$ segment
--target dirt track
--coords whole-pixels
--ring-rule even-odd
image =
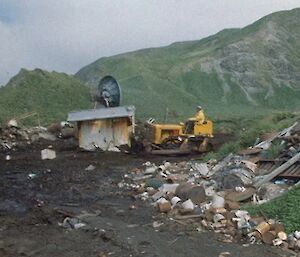
[[[122,176],[133,168],[138,167],[147,160],[159,162],[163,160],[158,157],[148,157],[111,153],[88,153],[66,148],[63,142],[53,145],[58,157],[54,160],[44,161],[40,160],[40,150],[44,148],[49,144],[41,144],[18,151],[10,153],[12,158],[9,162],[4,160],[7,153],[0,153],[0,257],[34,256],[61,257],[68,256],[72,257],[101,256],[195,256],[199,257],[218,256],[222,252],[231,252],[229,256],[242,257],[265,256],[289,256],[272,247],[261,245],[253,245],[245,247],[240,244],[219,242],[217,234],[204,231],[198,232],[193,225],[182,225],[169,220],[159,214],[147,203],[135,200],[133,192],[123,191],[116,184],[121,181]],[[66,216],[70,217],[81,214],[81,220],[88,225],[78,230],[67,229],[58,225]],[[164,224],[155,230],[152,225],[154,220],[158,220]],[[97,168],[91,172],[84,169],[91,164]]]

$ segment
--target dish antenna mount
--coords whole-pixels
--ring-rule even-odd
[[[103,106],[107,108],[110,107],[115,107],[120,106],[121,100],[121,89],[117,81],[114,77],[110,76],[104,76],[100,81],[97,90],[96,94],[95,99],[97,103],[97,106]]]

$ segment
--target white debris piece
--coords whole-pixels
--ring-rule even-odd
[[[193,168],[199,172],[201,176],[207,176],[209,172],[209,171],[208,167],[206,163],[195,163],[193,167],[195,167]]]
[[[182,204],[183,209],[188,210],[194,210],[194,206],[195,207],[193,203],[189,198],[188,200],[187,200],[184,202]]]
[[[16,120],[14,119],[12,119],[8,121],[7,124],[8,127],[18,127],[18,124]]]
[[[94,165],[90,164],[87,168],[84,169],[87,171],[93,171],[96,167]]]
[[[225,199],[221,196],[217,194],[214,194],[212,198],[212,207],[217,209],[218,208],[223,208],[225,204]]]
[[[176,188],[180,185],[175,183],[173,184],[164,184],[158,189],[161,191],[166,193],[167,192],[174,193],[176,192]]]
[[[56,157],[56,152],[53,150],[47,149],[45,149],[41,151],[41,156],[42,160],[48,160],[55,159]]]

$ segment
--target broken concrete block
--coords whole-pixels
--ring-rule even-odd
[[[53,150],[47,149],[45,149],[41,151],[41,159],[44,160],[48,160],[55,159],[56,157],[56,152]]]
[[[186,201],[182,203],[182,208],[187,211],[193,211],[195,206],[194,207],[194,203],[189,199],[187,200]]]
[[[201,186],[196,186],[190,183],[183,183],[185,184],[180,184],[176,189],[176,190],[175,194],[183,200],[186,200],[191,199],[193,203],[199,205],[204,202],[206,201],[206,194],[204,188]]]
[[[225,205],[225,199],[221,196],[217,195],[219,194],[214,194],[213,196],[212,203],[212,207],[216,209],[219,208],[223,208]]]

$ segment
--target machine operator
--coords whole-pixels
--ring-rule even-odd
[[[195,123],[200,124],[204,124],[205,122],[205,117],[204,112],[201,106],[197,106],[197,111],[194,117],[188,119],[188,121],[186,123],[185,133],[189,134],[193,134],[194,128]]]
[[[204,112],[201,106],[197,106],[197,111],[195,116],[189,119],[189,121],[193,121],[198,123],[199,124],[203,124],[205,121],[205,117]]]

